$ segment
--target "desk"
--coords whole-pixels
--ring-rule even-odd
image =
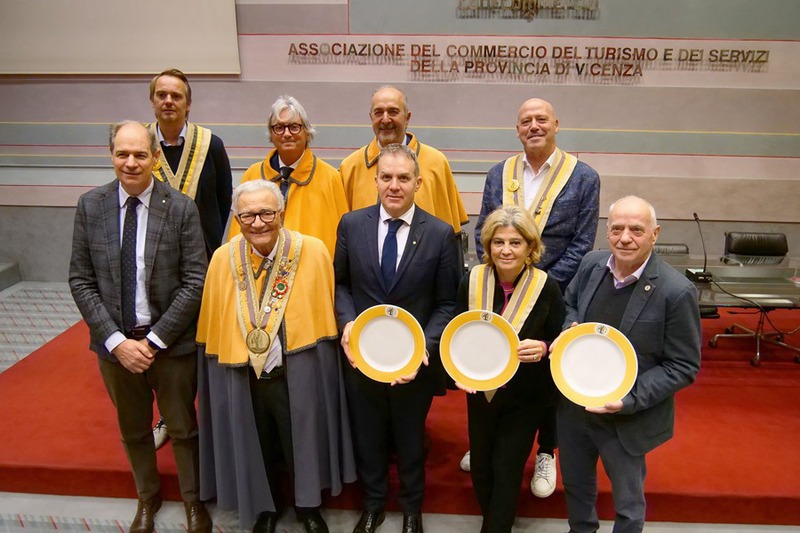
[[[762,342],[776,345],[800,354],[799,348],[785,343],[783,333],[764,332],[766,313],[774,309],[800,309],[800,262],[795,259],[789,259],[778,265],[746,265],[742,266],[720,265],[710,265],[706,268],[714,277],[712,283],[695,283],[699,293],[699,304],[720,307],[755,309],[761,310],[758,325],[754,331],[736,324],[727,329],[725,334],[715,335],[709,342],[709,346],[715,347],[720,336],[753,337],[756,342],[756,353],[751,362],[755,367],[760,364]],[[688,267],[693,268],[702,267],[702,257],[676,256],[661,256],[681,272]],[[794,359],[800,364],[800,355]],[[740,329],[745,333],[734,333]]]

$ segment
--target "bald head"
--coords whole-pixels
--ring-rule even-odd
[[[537,171],[556,148],[556,139],[559,123],[552,105],[545,100],[534,98],[524,102],[519,110],[516,128],[518,137],[522,144],[528,161]]]
[[[381,146],[384,147],[390,144],[405,144],[406,130],[412,114],[408,109],[407,100],[405,94],[397,88],[389,86],[385,86],[378,89],[372,96],[370,110],[370,116],[375,134]]]
[[[623,279],[637,270],[649,257],[657,240],[660,228],[657,224],[655,211],[652,205],[644,199],[634,196],[627,196],[618,200],[611,205],[607,225],[608,229],[607,236],[610,247],[615,260],[615,274],[619,279]]]

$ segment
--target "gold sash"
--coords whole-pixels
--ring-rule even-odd
[[[523,164],[525,160],[524,153],[510,158],[505,161],[503,169],[503,205],[515,205],[525,207],[533,216],[538,228],[543,231],[549,217],[556,198],[567,183],[576,165],[578,160],[575,156],[556,148],[554,160],[533,200],[529,206],[524,205],[525,196],[524,191],[524,177]]]
[[[259,298],[248,242],[240,235],[233,238],[230,247],[230,254],[232,274],[238,284],[239,304],[238,320],[242,335],[246,340],[256,330],[264,331],[268,335],[266,348],[259,346],[258,353],[254,353],[252,343],[246,342],[250,361],[257,376],[260,376],[265,365],[271,344],[278,334],[297,270],[302,246],[302,234],[281,228],[276,245],[276,254],[269,276],[265,281],[263,296]]]
[[[177,171],[173,173],[162,149],[160,157],[161,166],[153,171],[154,176],[161,181],[170,184],[172,188],[177,190],[195,200],[200,175],[209,149],[212,134],[210,130],[187,122],[187,131],[182,154]],[[149,127],[156,135],[156,123],[152,123]]]
[[[529,265],[525,270],[515,288],[510,299],[501,316],[510,323],[518,335],[542,291],[546,281],[547,276],[545,272]],[[483,264],[475,267],[470,272],[468,301],[469,309],[479,309],[493,312],[495,281],[494,268]],[[491,402],[497,390],[484,391],[487,401]]]

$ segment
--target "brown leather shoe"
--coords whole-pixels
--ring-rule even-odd
[[[154,530],[154,519],[156,514],[162,505],[162,500],[158,494],[147,500],[139,499],[136,514],[131,524],[129,531],[131,533],[152,533]]]
[[[184,502],[187,520],[187,529],[189,533],[210,533],[212,530],[212,521],[203,503],[198,501],[192,502]]]

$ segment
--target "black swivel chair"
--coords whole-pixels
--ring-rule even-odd
[[[725,264],[742,266],[751,265],[779,265],[786,257],[788,253],[788,245],[786,235],[781,233],[725,232],[725,240],[724,255],[721,259]],[[709,346],[715,347],[719,338],[754,338],[756,342],[756,356],[751,362],[755,367],[760,364],[762,342],[780,346],[800,353],[800,349],[783,342],[783,334],[779,332],[765,332],[764,329],[768,313],[772,311],[774,307],[761,306],[756,312],[759,316],[755,331],[736,323],[725,329],[726,333],[715,335],[709,342]],[[743,333],[736,333],[737,329]]]
[[[656,254],[661,255],[689,255],[689,250],[688,245],[684,243],[666,243],[656,242],[654,246],[654,250]]]

